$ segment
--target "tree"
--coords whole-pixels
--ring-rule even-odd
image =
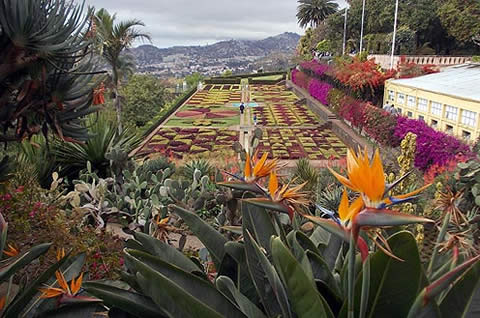
[[[195,72],[185,77],[185,81],[187,84],[188,89],[190,89],[197,86],[199,82],[201,82],[204,78],[205,77],[201,74],[197,72]]]
[[[117,120],[119,124],[119,132],[122,132],[122,110],[121,99],[119,95],[120,76],[119,71],[122,64],[122,52],[131,47],[136,39],[147,40],[151,40],[150,36],[144,33],[140,33],[136,28],[138,26],[146,26],[142,21],[134,19],[123,21],[116,23],[116,14],[110,15],[107,10],[102,9],[97,12],[93,18],[97,27],[97,39],[99,46],[99,51],[111,68],[112,83],[114,94],[114,102],[117,115]]]
[[[476,0],[446,0],[438,9],[438,15],[442,23],[449,35],[453,37],[461,44],[472,44],[472,38],[480,32],[480,1]]]
[[[97,110],[92,106],[93,96],[93,89],[96,85],[94,77],[93,66],[90,59],[92,52],[92,42],[89,36],[89,19],[83,15],[83,5],[54,0],[22,0],[0,0],[0,141],[5,142],[22,140],[38,133],[48,134],[52,132],[64,140],[84,141],[88,139],[87,129],[83,123],[85,116]]]
[[[130,77],[128,84],[121,88],[121,92],[125,99],[125,106],[122,120],[126,126],[131,126],[142,127],[164,108],[165,104],[171,100],[171,94],[167,92],[166,88],[155,76],[137,74]]]
[[[302,28],[306,27],[310,24],[313,28],[317,26],[322,22],[330,15],[334,13],[338,10],[338,4],[330,0],[298,0],[297,15],[296,15],[299,23]]]

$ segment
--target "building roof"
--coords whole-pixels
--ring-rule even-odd
[[[449,67],[444,69],[439,73],[426,75],[414,78],[389,80],[391,83],[410,87],[432,92],[480,102],[480,63],[470,63]]]

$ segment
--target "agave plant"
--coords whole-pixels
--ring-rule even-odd
[[[90,42],[85,34],[89,26],[87,16],[83,15],[83,5],[78,5],[73,2],[54,0],[39,1],[35,0],[0,0],[0,7],[0,89],[0,122],[2,129],[0,140],[5,142],[20,140],[41,132],[46,136],[50,130],[61,139],[83,141],[87,139],[87,130],[81,118],[97,110],[91,106],[93,98],[93,89],[95,85],[93,67],[89,60],[90,50]]]
[[[212,265],[202,264],[197,258],[187,257],[171,246],[142,233],[136,233],[134,239],[127,241],[125,250],[126,270],[122,276],[128,287],[115,287],[108,283],[90,282],[83,285],[88,292],[104,300],[105,306],[139,317],[373,317],[462,317],[475,315],[480,299],[476,290],[480,280],[480,256],[466,260],[453,257],[451,262],[443,266],[432,275],[422,267],[416,242],[411,232],[398,230],[382,240],[384,247],[380,248],[367,233],[373,230],[387,236],[382,227],[429,221],[425,219],[388,210],[383,205],[411,198],[415,193],[398,198],[385,196],[386,184],[380,194],[380,173],[383,169],[377,153],[372,163],[364,156],[349,154],[349,177],[341,179],[356,191],[361,191],[360,198],[350,205],[347,196],[343,196],[335,221],[302,215],[319,224],[310,237],[298,230],[302,217],[297,206],[303,204],[305,198],[298,187],[281,186],[272,170],[268,187],[263,195],[255,191],[244,194],[246,199],[241,201],[242,227],[227,227],[236,234],[236,240],[230,241],[193,212],[174,205],[170,206],[172,211],[180,216],[208,250]],[[292,218],[291,231],[287,233],[280,216],[293,207],[297,213]],[[238,184],[227,183],[226,185],[238,188]],[[374,188],[365,191],[364,185]]]

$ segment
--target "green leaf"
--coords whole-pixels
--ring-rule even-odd
[[[334,295],[339,299],[341,294],[340,288],[337,283],[331,271],[326,263],[319,254],[313,252],[307,249],[306,254],[310,262],[314,278],[320,280],[326,284],[331,290]]]
[[[170,290],[166,287],[173,284],[181,288],[182,292],[187,293],[194,298],[219,313],[231,317],[244,317],[237,307],[233,304],[210,283],[204,279],[189,273],[169,263],[165,262],[160,258],[143,252],[131,250],[126,250],[125,256],[135,263],[138,271],[145,276],[141,269],[147,267],[170,282],[167,283],[159,279],[157,283],[167,289],[165,293],[170,294]],[[154,298],[154,294],[149,296]],[[170,295],[174,298],[174,294]]]
[[[263,318],[267,318],[260,309],[246,297],[235,287],[235,285],[231,279],[225,276],[221,276],[216,279],[216,284],[218,289],[224,294],[229,294],[233,297],[243,313],[248,317]]]
[[[188,272],[200,272],[198,266],[194,263],[181,252],[172,246],[158,240],[149,235],[142,233],[138,232],[133,235],[141,243],[144,248],[142,251],[147,251],[151,254],[159,257],[166,262],[173,264],[184,270]]]
[[[220,268],[221,263],[223,258],[225,254],[224,246],[227,241],[227,239],[202,219],[196,214],[174,205],[172,206],[176,213],[183,219],[190,229],[198,238],[205,246],[208,250],[216,267],[216,268]]]
[[[403,260],[403,263],[379,251],[370,256],[370,290],[367,308],[367,317],[406,317],[410,307],[415,300],[421,281],[422,273],[420,259],[416,242],[412,234],[406,231],[402,231],[395,234],[388,239],[393,254]],[[359,275],[355,287],[356,293],[355,302],[356,306],[355,311],[357,317],[359,312],[361,300],[362,282],[362,275]]]
[[[440,309],[444,317],[454,318],[458,317],[461,318],[466,317],[469,312],[471,307],[473,306],[477,308],[480,306],[480,297],[475,298],[476,293],[480,286],[480,262],[478,262],[470,268],[466,273],[462,275],[460,279],[456,281],[440,304]]]
[[[45,244],[40,244],[33,247],[28,251],[14,258],[7,260],[7,264],[0,269],[0,282],[8,280],[10,277],[16,273],[16,271],[31,263],[34,260],[48,251],[48,250],[52,244],[50,243],[43,243]]]
[[[269,309],[270,311],[277,312],[279,308],[282,313],[283,317],[290,318],[292,315],[287,294],[285,289],[276,270],[262,251],[259,245],[255,241],[250,233],[248,231],[244,237],[249,253],[253,252],[256,256],[257,263],[253,264],[256,266],[260,265],[262,271],[266,277],[273,293],[272,299],[268,299]],[[264,295],[269,298],[270,293]],[[252,268],[251,272],[255,272]],[[274,302],[275,298],[277,302]]]
[[[154,318],[167,316],[151,299],[143,295],[122,289],[106,284],[98,282],[86,282],[82,285],[87,291],[87,292],[103,300],[104,303],[109,306],[118,308],[135,316],[140,317],[150,317]]]
[[[242,226],[246,228],[253,236],[260,246],[266,250],[270,253],[270,239],[272,235],[277,235],[270,215],[265,209],[254,206],[249,204],[245,204],[244,202],[240,202],[240,207],[242,212],[242,216],[243,222]]]
[[[39,276],[28,286],[23,289],[21,293],[16,296],[15,298],[9,305],[5,311],[5,317],[15,317],[19,315],[26,307],[28,303],[32,300],[33,296],[38,293],[38,288],[51,277],[52,277],[59,268],[64,264],[67,259],[67,256],[58,262],[49,267],[48,269]]]
[[[137,280],[145,294],[151,297],[154,302],[161,308],[169,314],[169,317],[174,317],[223,318],[221,314],[216,311],[191,295],[178,285],[140,261],[132,257],[132,261],[135,265],[137,269]]]
[[[326,313],[331,309],[325,309],[323,305],[325,301],[321,295],[319,294],[313,281],[310,280],[300,265],[292,254],[285,246],[281,240],[277,237],[272,239],[272,254],[275,267],[278,271],[282,280],[287,287],[287,291],[294,311],[299,317],[326,317],[333,316],[333,314],[329,315]]]

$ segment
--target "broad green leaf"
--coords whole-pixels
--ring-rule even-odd
[[[273,261],[278,272],[282,280],[287,287],[287,292],[292,305],[293,310],[300,318],[309,317],[326,317],[333,316],[333,314],[327,314],[327,310],[324,307],[324,300],[317,290],[314,281],[310,280],[300,265],[292,254],[285,246],[281,240],[277,237],[272,239],[272,251]]]
[[[22,290],[9,305],[5,311],[5,317],[16,317],[26,308],[28,303],[32,300],[33,296],[38,293],[38,288],[42,287],[42,284],[46,282],[49,278],[53,276],[58,269],[64,264],[67,259],[67,256],[58,262],[49,267],[48,269],[39,276],[29,285]]]
[[[403,263],[379,251],[370,256],[370,293],[367,308],[367,317],[406,317],[410,307],[415,300],[421,280],[422,273],[420,260],[417,245],[415,239],[412,234],[406,231],[402,231],[395,234],[388,239],[393,254],[403,260]],[[362,275],[359,275],[356,283],[355,308],[356,313],[358,314],[361,301],[362,279]]]
[[[160,257],[163,260],[167,262],[175,265],[184,270],[188,272],[199,272],[198,266],[194,263],[181,252],[172,246],[158,240],[149,235],[142,233],[138,232],[135,233],[135,237],[150,254]]]
[[[50,243],[43,243],[45,244],[40,244],[33,247],[28,251],[18,256],[11,259],[7,260],[6,264],[0,270],[0,282],[8,280],[10,277],[16,273],[16,271],[31,263],[34,260],[48,251],[48,250],[52,244]]]
[[[276,306],[271,308],[280,308],[284,317],[288,318],[292,317],[290,306],[287,294],[285,289],[276,270],[270,262],[267,257],[262,251],[259,245],[255,241],[248,231],[245,240],[246,244],[252,248],[248,248],[252,252],[254,252],[260,265],[268,280],[270,287],[274,292],[273,293],[277,301],[276,303],[272,303]]]
[[[231,279],[225,276],[221,276],[216,279],[216,284],[219,290],[224,294],[229,294],[233,297],[243,313],[248,317],[262,318],[266,318],[266,317],[261,310],[244,295],[235,287],[235,285]]]
[[[180,207],[173,205],[174,211],[177,214],[183,219],[190,229],[198,238],[205,246],[208,250],[216,267],[219,268],[225,253],[224,246],[227,241],[225,237],[216,230],[202,219],[196,214],[186,210]]]
[[[231,317],[244,317],[237,307],[233,304],[209,282],[197,276],[187,272],[169,263],[165,262],[158,257],[139,251],[131,250],[127,250],[124,255],[135,263],[137,270],[145,276],[141,268],[147,267],[168,280],[170,284],[174,284],[182,289],[182,292],[187,293],[194,298],[219,313]],[[163,286],[167,289],[168,284],[162,282]],[[169,293],[168,289],[166,292]]]
[[[480,288],[480,262],[478,262],[470,268],[466,273],[462,275],[460,279],[456,281],[440,304],[440,309],[444,317],[459,318],[466,317],[469,312],[471,307],[473,306],[477,308],[480,306],[480,297],[475,298],[477,292]]]
[[[87,291],[87,292],[103,300],[104,303],[110,307],[116,307],[137,317],[150,317],[154,318],[159,317],[165,317],[166,315],[151,299],[143,295],[122,289],[106,284],[98,282],[86,282],[82,285]]]
[[[321,257],[321,256],[311,251],[307,250],[306,254],[310,262],[314,278],[322,281],[329,287],[333,294],[335,294],[337,298],[340,298],[341,292],[339,287],[332,273],[325,262]]]
[[[270,215],[265,209],[241,202],[240,206],[242,213],[243,225],[244,229],[246,227],[253,236],[260,246],[270,253],[270,239],[272,235],[277,235],[275,228]]]
[[[243,228],[244,232],[245,247],[248,270],[258,294],[266,312],[268,317],[275,317],[281,314],[282,310],[281,308],[282,304],[278,302],[273,288],[264,269],[252,243],[253,239],[244,222]]]
[[[169,279],[138,260],[134,260],[138,270],[137,275],[137,280],[142,287],[142,289],[146,295],[150,296],[155,303],[166,312],[167,312],[169,317],[204,318],[223,318],[223,315],[217,312],[185,291],[182,287],[169,280]]]

